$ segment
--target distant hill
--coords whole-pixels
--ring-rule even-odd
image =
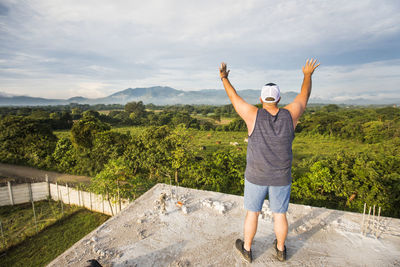
[[[225,90],[217,89],[205,89],[197,91],[185,91],[179,90],[169,87],[150,87],[148,88],[136,88],[134,89],[130,88],[113,94],[105,98],[100,99],[96,99],[96,101],[101,101],[104,103],[115,103],[124,104],[131,101],[142,101],[146,104],[151,103],[158,105],[189,104],[209,104],[214,105],[229,104],[230,102],[226,94]],[[260,90],[242,90],[237,92],[247,101],[254,104],[259,102]],[[282,100],[288,103],[292,101],[297,94],[292,92],[282,94]]]
[[[27,106],[48,105],[58,105],[65,104],[65,100],[49,99],[41,98],[25,96],[4,96],[0,94],[0,106]]]
[[[102,98],[87,98],[78,96],[67,99],[52,99],[23,96],[16,96],[0,92],[0,106],[26,106],[49,105],[66,105],[70,103],[89,104],[125,104],[132,101],[142,101],[146,104],[152,103],[158,105],[191,104],[200,104],[221,105],[230,103],[225,91],[221,89],[207,89],[195,91],[188,91],[178,90],[170,87],[154,86],[156,87],[138,88],[130,88],[123,90]],[[310,103],[315,103],[328,104],[332,103],[339,104],[364,105],[379,104],[400,104],[400,99],[382,99],[373,101],[360,98],[338,102],[328,99],[310,97]],[[239,95],[244,98],[247,102],[254,104],[259,103],[260,90],[247,89],[238,91]],[[291,103],[297,94],[296,92],[286,92],[282,94],[281,104]]]

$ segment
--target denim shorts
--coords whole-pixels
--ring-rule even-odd
[[[244,205],[245,209],[250,211],[257,212],[261,211],[265,199],[268,194],[269,198],[269,202],[270,210],[274,213],[286,213],[288,209],[289,202],[291,189],[291,184],[284,186],[264,186],[258,185],[251,183],[245,179],[244,194]]]

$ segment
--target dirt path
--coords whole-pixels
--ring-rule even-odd
[[[18,183],[25,182],[36,182],[45,181],[46,173],[50,182],[67,183],[73,184],[84,183],[90,183],[90,177],[85,176],[81,176],[66,174],[50,171],[46,171],[30,167],[0,163],[0,182],[2,183],[8,181],[14,181]]]

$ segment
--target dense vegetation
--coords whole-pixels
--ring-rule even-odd
[[[245,124],[235,113],[231,105],[221,106],[197,106],[183,105],[162,107],[133,102],[120,107],[103,106],[97,110],[81,105],[40,108],[24,108],[21,112],[16,108],[0,108],[0,161],[9,163],[22,164],[64,172],[93,176],[92,190],[108,196],[118,195],[133,198],[157,182],[174,183],[189,187],[236,194],[243,194],[243,176],[246,160],[246,149],[243,141],[237,146],[229,145],[236,135],[241,141],[246,137]],[[292,201],[307,204],[361,212],[364,203],[381,206],[385,216],[400,217],[400,153],[400,109],[393,107],[341,107],[334,105],[308,107],[297,128],[294,146],[294,156]],[[317,146],[315,140],[324,140],[324,144]],[[56,132],[57,138],[52,130],[66,129]],[[218,141],[213,136],[220,136]]]

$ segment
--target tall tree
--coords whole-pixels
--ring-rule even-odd
[[[19,116],[7,116],[0,121],[0,159],[4,162],[24,164],[28,164],[34,166],[47,167],[48,163],[48,156],[52,154],[56,144],[57,139],[48,124],[43,123],[37,120]]]
[[[97,118],[92,116],[85,116],[73,124],[71,131],[71,135],[73,144],[79,147],[86,148],[91,148],[93,145],[93,141],[96,133],[102,132],[110,130],[110,125],[102,122]]]

